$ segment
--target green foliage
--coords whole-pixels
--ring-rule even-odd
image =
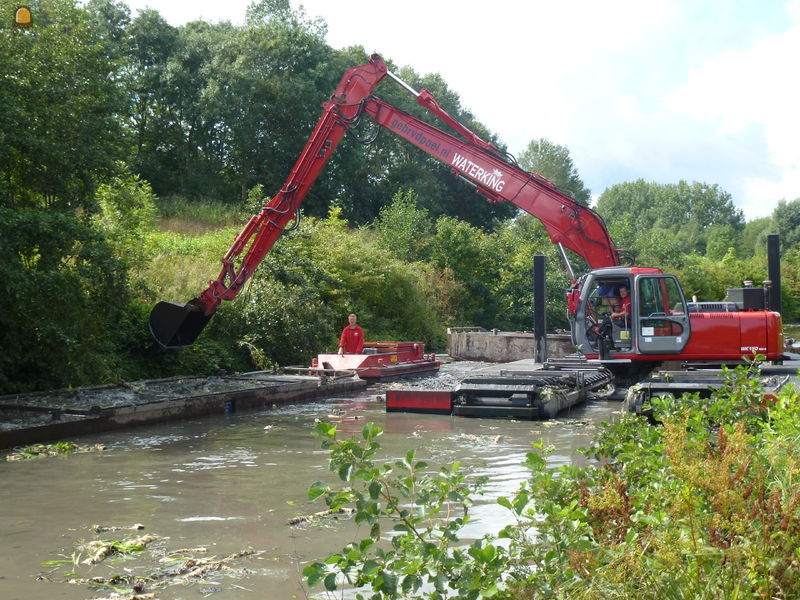
[[[4,116],[0,123],[0,257],[4,272],[0,313],[0,344],[13,350],[0,357],[0,390],[8,391],[92,382],[103,378],[116,361],[116,323],[128,300],[126,265],[92,219],[97,209],[95,189],[114,168],[114,158],[120,155],[121,123],[118,117],[124,110],[124,99],[115,77],[116,63],[105,53],[102,32],[72,1],[54,0],[37,3],[35,26],[25,30],[12,28],[9,20],[0,24],[0,111]],[[17,5],[1,1],[2,14],[11,14]]]
[[[775,232],[773,223],[771,217],[764,217],[747,222],[741,236],[740,248],[744,257],[756,256],[765,254],[767,250],[767,241],[766,236]]]
[[[689,298],[696,295],[699,301],[717,301],[724,300],[728,288],[741,287],[744,280],[763,281],[766,277],[766,266],[763,262],[754,260],[746,261],[737,260],[732,254],[727,254],[720,260],[693,255],[686,257],[681,268],[674,271],[681,283],[685,295]]]
[[[268,362],[266,358],[279,365],[306,365],[311,357],[322,349],[333,345],[331,340],[337,335],[333,328],[337,318],[321,300],[319,293],[313,286],[281,283],[271,279],[257,278],[234,308],[236,312],[228,311],[224,318],[226,322],[232,322],[232,327],[225,327],[228,336],[238,337],[252,350],[260,349],[263,353],[262,365]]]
[[[392,204],[382,207],[374,225],[379,246],[400,260],[411,262],[422,260],[427,256],[427,247],[433,227],[429,213],[424,209],[419,208],[417,203],[418,197],[414,190],[397,190],[392,200]]]
[[[4,352],[0,358],[0,390],[7,391],[81,384],[100,380],[115,361],[116,324],[128,300],[127,273],[123,263],[113,256],[110,247],[86,218],[79,219],[60,211],[41,211],[34,208],[13,210],[0,207],[0,237],[5,241],[0,250],[5,271],[2,285],[2,308],[0,312],[0,343],[14,352]]]
[[[561,260],[541,223],[530,215],[523,215],[513,221],[506,224],[497,232],[497,243],[492,246],[499,265],[499,275],[494,285],[492,294],[498,299],[498,312],[493,326],[505,330],[531,330],[533,326],[533,258],[537,253],[546,256],[546,322],[548,331],[569,328],[566,309],[564,292],[568,284],[568,276]]]
[[[362,438],[338,439],[335,425],[319,422],[313,432],[322,439],[322,447],[330,452],[329,468],[345,484],[337,489],[319,481],[309,489],[309,499],[324,497],[326,504],[333,510],[352,505],[355,509],[355,521],[369,527],[369,536],[358,542],[350,544],[323,562],[315,562],[305,568],[303,573],[310,585],[323,584],[326,590],[333,591],[345,586],[372,590],[371,598],[399,598],[422,597],[423,589],[430,589],[424,597],[442,599],[457,595],[462,598],[490,597],[497,588],[496,577],[506,565],[503,548],[487,542],[477,542],[468,548],[457,548],[458,533],[469,521],[470,498],[486,484],[486,478],[470,484],[457,463],[432,474],[427,463],[417,459],[414,449],[392,464],[377,459],[379,427],[369,423],[362,431]],[[391,544],[381,543],[384,535],[391,535]],[[384,530],[384,523],[391,524],[391,530]]]
[[[26,459],[38,458],[45,456],[53,456],[69,454],[77,450],[78,446],[71,442],[60,441],[53,444],[37,444],[27,445],[20,448],[16,448],[13,455],[8,455],[7,460]]]
[[[780,235],[782,247],[788,249],[800,247],[800,197],[790,201],[780,200],[773,212],[772,217],[772,224],[775,230],[774,232]]]
[[[314,428],[330,455],[330,467],[342,483],[317,482],[309,489],[309,498],[324,498],[330,508],[354,507],[357,521],[369,526],[369,535],[303,570],[309,586],[323,584],[328,592],[349,590],[358,598],[542,598],[743,599],[796,597],[800,592],[796,554],[800,536],[800,456],[796,442],[800,433],[798,390],[788,386],[775,398],[765,400],[755,364],[729,372],[724,386],[708,400],[693,396],[652,399],[651,418],[627,414],[613,424],[605,423],[596,441],[585,453],[596,460],[592,466],[548,468],[546,447],[536,444],[524,463],[532,473],[512,496],[497,499],[513,518],[512,525],[467,545],[459,538],[474,494],[479,492],[482,481],[470,483],[458,464],[435,471],[411,453],[392,465],[378,457],[380,429],[368,423],[360,439],[339,440],[335,426],[322,422]]]
[[[782,314],[784,323],[795,323],[800,322],[800,248],[793,248],[784,252],[782,256]]]
[[[125,97],[117,81],[116,70],[118,66],[105,52],[102,34],[87,17],[87,13],[70,0],[47,0],[37,3],[35,26],[25,29],[13,28],[9,16],[0,23],[0,131],[0,200],[4,206],[40,206],[44,210],[90,208],[98,174],[111,168],[114,159],[121,156],[122,123],[118,117],[125,112]],[[12,15],[19,3],[1,0],[0,11],[3,15]]]
[[[424,342],[431,348],[441,348],[444,342],[444,330],[453,317],[449,312],[452,308],[453,283],[445,276],[435,272],[432,267],[419,263],[403,263],[379,247],[373,234],[365,230],[348,231],[345,222],[340,219],[338,211],[332,211],[329,218],[316,224],[308,233],[312,253],[307,260],[318,264],[320,269],[324,269],[329,287],[323,291],[325,299],[340,319],[339,331],[344,325],[344,318],[350,312],[356,312],[370,340],[415,340]]]
[[[634,182],[620,183],[605,190],[598,199],[596,208],[608,224],[616,242],[640,257],[639,264],[645,264],[643,257],[661,258],[662,262],[651,263],[658,267],[665,263],[680,266],[680,257],[694,252],[705,254],[711,232],[728,231],[728,240],[734,242],[744,226],[743,214],[733,203],[731,196],[716,185],[681,181],[676,184],[665,184],[649,183],[639,180]],[[716,240],[717,247],[721,244],[721,240]],[[665,251],[673,253],[665,256]],[[666,243],[659,244],[660,239]]]
[[[540,174],[551,181],[559,190],[573,198],[578,203],[584,206],[588,206],[591,199],[591,192],[585,186],[579,175],[566,147],[555,144],[546,139],[540,138],[531,141],[519,157],[519,163],[526,170]]]
[[[114,253],[132,267],[140,266],[152,258],[145,245],[148,233],[155,226],[156,210],[155,198],[149,184],[127,171],[125,165],[119,164],[120,173],[109,181],[98,186],[96,197],[100,211],[94,216],[94,223],[112,245]]]
[[[491,294],[491,282],[496,280],[499,267],[496,254],[492,250],[492,236],[463,221],[449,217],[440,217],[436,222],[434,235],[430,245],[430,261],[436,267],[452,271],[455,279],[463,284],[465,292],[459,302],[462,312],[461,316],[465,325],[474,325],[491,326],[497,313],[496,300]]]

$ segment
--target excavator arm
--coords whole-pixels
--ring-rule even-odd
[[[571,249],[583,258],[591,269],[619,265],[619,255],[601,218],[594,211],[578,204],[543,177],[527,172],[505,158],[499,150],[460,123],[440,107],[433,96],[425,90],[417,92],[390,73],[379,55],[373,55],[367,64],[351,68],[345,73],[330,100],[323,104],[323,113],[281,190],[247,224],[224,256],[220,273],[201,294],[184,305],[160,301],[151,312],[149,325],[154,338],[165,348],[192,344],[223,300],[233,300],[283,232],[299,223],[299,207],[344,134],[366,114],[378,124],[420,148],[449,167],[454,174],[468,182],[490,201],[508,201],[539,219],[544,225],[553,243]],[[372,95],[374,89],[387,74],[416,96],[418,103],[453,128],[461,137],[442,131]]]
[[[453,173],[474,186],[479,193],[492,202],[508,201],[540,220],[545,227],[553,243],[571,249],[585,260],[590,269],[620,265],[619,255],[600,216],[590,209],[579,204],[556,188],[549,180],[537,174],[528,172],[503,157],[497,149],[457,122],[441,108],[426,90],[422,90],[418,98],[419,103],[451,125],[464,136],[463,140],[430,125],[372,95],[364,101],[364,109],[377,123],[425,151],[438,160],[448,165]]]

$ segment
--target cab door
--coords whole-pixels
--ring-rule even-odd
[[[636,292],[633,299],[635,316],[634,323],[637,347],[641,354],[668,354],[681,352],[688,342],[691,333],[688,308],[680,285],[673,275],[641,275],[636,278]]]

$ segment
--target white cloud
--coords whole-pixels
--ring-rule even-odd
[[[766,142],[767,159],[777,167],[771,177],[763,177],[743,172],[739,174],[744,195],[742,208],[751,216],[767,216],[778,198],[793,199],[800,196],[800,167],[798,145],[800,137],[800,82],[796,75],[796,57],[800,55],[800,21],[783,33],[763,37],[750,47],[741,50],[724,52],[689,72],[685,84],[664,97],[663,105],[666,109],[712,128],[711,134],[722,139],[754,127],[762,129]],[[793,2],[794,18],[800,17],[800,2]]]

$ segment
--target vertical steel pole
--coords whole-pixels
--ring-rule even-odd
[[[779,235],[770,233],[767,237],[768,259],[768,274],[769,278],[772,283],[769,295],[770,304],[767,308],[770,310],[781,313],[781,279],[780,256],[780,244]]]
[[[534,358],[536,362],[542,363],[547,360],[546,335],[546,297],[545,274],[545,255],[535,255],[533,263],[533,304],[534,338],[535,343],[534,352]]]

